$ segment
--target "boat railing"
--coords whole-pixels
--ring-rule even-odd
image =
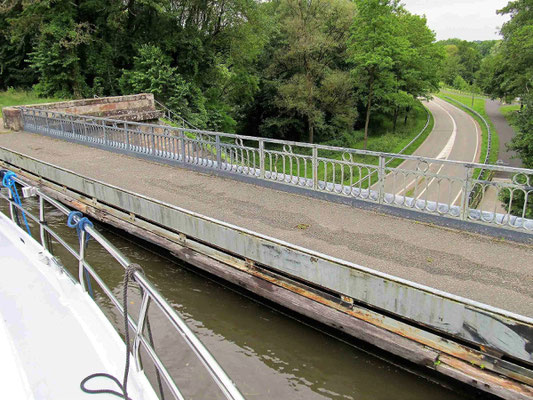
[[[141,347],[146,353],[170,391],[175,398],[181,400],[185,398],[161,359],[156,352],[150,339],[144,334],[149,304],[154,303],[170,323],[181,336],[208,372],[226,399],[237,400],[244,398],[235,385],[208,350],[141,271],[135,270],[132,276],[141,289],[142,298],[137,321],[128,313],[128,319],[129,325],[134,334],[133,338],[132,355],[137,369],[142,371]],[[39,202],[39,217],[33,214],[23,207],[22,203],[15,200],[9,191],[0,193],[0,197],[8,201],[12,220],[16,222],[17,210],[39,226],[40,244],[49,251],[48,234],[64,247],[78,262],[78,280],[84,291],[87,291],[87,273],[94,280],[120,313],[124,317],[124,307],[107,285],[88,262],[86,258],[87,240],[88,235],[102,246],[124,269],[129,269],[134,264],[102,234],[89,223],[84,224],[79,232],[79,251],[71,246],[56,232],[47,224],[45,208],[47,203],[52,206],[66,216],[71,215],[72,210],[35,187],[30,185],[18,177],[13,177],[14,181],[22,187],[24,197],[37,197]],[[72,220],[77,225],[82,218],[78,215],[73,215]]]

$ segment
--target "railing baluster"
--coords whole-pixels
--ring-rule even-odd
[[[141,338],[145,323],[149,304],[150,297],[147,291],[143,291],[140,310],[137,324],[137,328],[135,334],[133,346],[133,354],[137,369],[139,371],[143,370],[140,351],[140,346]],[[128,290],[125,287],[124,290]]]
[[[385,157],[383,156],[379,156],[378,180],[379,183],[378,188],[378,203],[381,205],[385,196]],[[370,187],[372,183],[372,179],[370,175],[369,177],[370,181],[369,183],[369,187]]]
[[[218,135],[216,135],[216,145],[215,143],[216,154],[217,168],[220,169],[221,169],[222,165],[221,149],[220,142],[220,136]]]
[[[87,291],[87,289],[84,277],[85,265],[84,267],[86,245],[85,244],[86,240],[86,236],[87,234],[83,228],[80,232],[79,243],[80,244],[78,268],[78,275],[79,281],[84,291]]]
[[[461,200],[460,219],[467,220],[469,216],[469,210],[468,212],[471,183],[472,176],[474,171],[469,165],[465,165],[465,176],[463,185],[462,190]]]

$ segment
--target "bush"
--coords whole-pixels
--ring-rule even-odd
[[[459,75],[457,75],[453,82],[453,86],[455,89],[464,91],[468,90],[469,87],[466,81]]]

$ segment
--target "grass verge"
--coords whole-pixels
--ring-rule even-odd
[[[10,89],[6,91],[0,92],[0,109],[4,107],[20,105],[24,105],[45,103],[61,101],[64,99],[54,98],[43,98],[39,97],[34,93],[30,91],[22,91]]]

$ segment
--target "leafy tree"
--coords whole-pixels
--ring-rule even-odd
[[[453,87],[456,89],[465,91],[467,90],[469,86],[467,82],[463,79],[461,75],[457,75],[454,80],[453,83]]]
[[[358,11],[351,27],[351,35],[349,41],[349,48],[350,60],[353,65],[352,73],[361,96],[365,98],[364,149],[367,145],[369,124],[372,111],[378,109],[380,105],[386,102],[386,97],[391,93],[395,92],[396,80],[394,72],[395,65],[402,57],[409,47],[409,42],[401,33],[401,29],[397,15],[400,11],[399,0],[356,0]]]
[[[191,106],[194,101],[191,91],[191,87],[180,74],[175,67],[171,67],[171,58],[162,51],[159,47],[151,45],[142,45],[139,50],[139,55],[134,57],[134,64],[132,69],[124,71],[120,79],[119,83],[123,93],[133,93],[146,92],[153,93],[157,99],[163,102],[170,108],[181,114],[186,118],[194,119],[197,124],[199,119],[205,121],[205,109],[200,110],[196,109],[196,114],[202,114],[193,118]]]
[[[395,132],[400,108],[405,110],[405,124],[407,121],[408,111],[412,108],[418,97],[428,97],[439,88],[439,71],[444,55],[441,47],[435,43],[435,34],[428,28],[426,18],[411,14],[403,10],[399,15],[400,27],[409,44],[408,48],[402,54],[394,69],[397,81],[396,91],[390,99],[393,111],[393,124]]]
[[[530,92],[533,79],[533,0],[517,0],[515,1],[510,1],[506,7],[499,11],[500,14],[508,14],[512,18],[502,26],[501,33],[503,36],[503,41],[500,49],[502,56],[503,67],[502,70],[503,80],[501,84],[503,90],[516,96],[522,96]]]
[[[458,39],[449,39],[449,40],[438,42],[445,48],[445,59],[442,66],[441,79],[447,84],[453,86],[458,75],[469,85],[473,85],[476,80],[476,75],[481,65],[482,56],[480,50],[487,51],[487,48],[492,46],[492,44],[483,45],[486,42],[469,42]]]
[[[338,122],[343,120],[349,128],[352,124],[355,114],[351,98],[352,88],[347,86],[346,77],[342,78],[342,60],[346,48],[345,44],[354,9],[352,3],[347,0],[284,0],[279,3],[280,38],[282,44],[274,53],[274,62],[270,65],[269,72],[276,82],[277,94],[276,104],[281,109],[302,118],[306,128],[309,142],[313,143],[315,139],[315,129],[323,127],[330,106],[334,105]],[[339,99],[344,99],[344,107],[341,107]]]
[[[11,38],[11,27],[10,20],[18,15],[22,10],[22,1],[13,1],[11,2],[0,3],[0,90],[4,90],[10,87],[21,87],[25,89],[30,88],[35,80],[35,73],[29,67],[26,56],[31,46],[31,41],[32,35],[22,35],[15,40]]]
[[[503,40],[498,52],[497,64],[494,70],[494,81],[499,83],[492,93],[507,93],[513,96],[520,96],[523,108],[516,116],[517,133],[509,147],[519,154],[525,167],[533,169],[533,94],[530,87],[533,82],[533,0],[516,0],[508,3],[499,13],[511,15],[511,19],[502,26],[501,32],[503,36]],[[524,208],[525,194],[521,192],[515,192],[512,207],[513,214],[521,215]],[[529,192],[526,208],[526,217],[533,218],[533,196]],[[530,187],[533,178],[530,174],[528,183],[525,177],[517,177],[520,182]],[[502,200],[505,204],[509,204],[509,196],[505,195]]]
[[[508,147],[519,154],[525,168],[533,168],[533,94],[528,94],[523,100],[524,108],[516,114],[516,126],[518,131]],[[525,208],[525,218],[533,218],[533,194],[530,189],[533,185],[533,175],[527,175],[520,174],[515,178],[517,182],[526,186],[530,190],[527,196],[527,204]],[[522,190],[515,190],[513,193],[513,200],[511,206],[511,213],[520,217],[524,211],[524,204],[526,197],[526,193]],[[501,200],[507,208],[510,201],[510,193],[506,191],[501,195]]]
[[[438,88],[439,79],[438,72],[443,56],[441,48],[435,44],[435,35],[427,26],[425,17],[410,14],[395,0],[356,0],[358,12],[353,22],[349,44],[350,59],[353,65],[352,74],[365,105],[364,148],[366,146],[371,115],[374,110],[392,114],[394,130],[400,110],[409,111],[419,96],[429,96],[431,92]]]
[[[524,165],[528,168],[533,168],[533,94],[529,94],[523,99],[524,106],[521,112],[517,113],[516,122],[518,129],[518,133],[512,140],[510,148],[513,150],[517,151],[521,158]]]

